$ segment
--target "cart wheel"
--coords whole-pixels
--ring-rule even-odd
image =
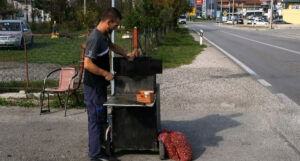
[[[164,146],[162,142],[160,140],[159,143],[159,154],[160,160],[165,160],[166,158],[166,151]]]
[[[113,156],[114,154],[114,149],[112,144],[109,140],[106,144],[105,148],[106,150],[106,154],[109,156]]]
[[[114,150],[112,142],[111,136],[110,132],[111,134],[111,127],[107,127],[106,129],[105,140],[105,151],[108,156],[113,156],[114,154]]]

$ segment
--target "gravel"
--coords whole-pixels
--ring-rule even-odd
[[[1,62],[0,65],[0,82],[17,81],[25,81],[26,79],[26,67],[25,63],[17,62]],[[30,81],[41,80],[42,80],[45,78],[46,74],[53,70],[58,68],[62,66],[56,64],[38,63],[29,63],[28,66],[29,73],[29,77]],[[53,75],[53,77],[57,77],[59,75],[55,74],[57,75]]]
[[[263,160],[272,161],[289,160],[293,161],[300,160],[300,141],[299,118],[300,114],[298,105],[290,104],[279,97],[270,90],[264,87],[251,77],[225,56],[207,43],[208,48],[196,57],[192,64],[182,66],[178,68],[164,70],[162,75],[158,75],[158,81],[161,85],[161,112],[162,126],[169,130],[180,131],[185,133],[192,147],[194,154],[194,160],[219,161],[232,161],[236,160],[251,161]],[[40,116],[36,108],[0,107],[0,160],[7,161],[50,161],[54,160],[63,161],[80,161],[87,160],[87,117],[84,110],[73,109],[68,111],[68,116],[63,118],[63,110],[58,110],[50,114]],[[130,154],[118,155],[118,159],[126,161],[158,161],[158,155],[148,154]]]

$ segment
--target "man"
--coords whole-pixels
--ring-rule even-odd
[[[125,57],[129,60],[134,60],[134,53],[127,53],[121,48],[117,45],[112,43],[108,36],[113,30],[117,28],[120,23],[122,17],[119,11],[115,8],[111,8],[104,12],[99,23],[89,36],[87,40],[86,47],[84,62],[84,67],[85,71],[84,76],[84,101],[87,107],[88,119],[89,150],[89,156],[92,161],[107,160],[107,158],[104,153],[101,149],[101,137],[103,134],[103,124],[105,124],[106,118],[106,110],[103,104],[107,98],[107,86],[109,85],[109,81],[113,79],[114,75],[110,73],[109,56],[109,49]]]

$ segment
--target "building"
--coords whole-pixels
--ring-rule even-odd
[[[193,7],[195,7],[195,0],[187,0],[189,1],[189,5]]]
[[[218,0],[218,8],[219,10],[222,6],[222,11],[229,12],[231,12],[243,14],[245,11],[250,10],[260,10],[262,8],[260,0]]]
[[[19,12],[13,15],[11,15],[11,19],[17,19],[24,20],[28,22],[49,22],[51,21],[50,14],[48,13],[46,13],[42,10],[36,9],[38,8],[33,8],[31,4],[29,3],[30,4],[25,3],[21,3],[17,1],[13,0],[8,0],[6,1],[10,4],[13,4],[14,8],[19,10]],[[35,14],[34,15],[34,16],[31,15]]]
[[[300,24],[300,0],[283,0],[284,5],[284,9],[283,7],[282,12],[283,20],[289,23],[296,24]]]
[[[253,12],[257,11],[261,13],[262,13],[263,16],[267,16],[269,18],[271,14],[271,0],[218,0],[218,10],[220,10],[222,6],[222,11],[224,11],[227,13],[232,13],[232,12],[240,14],[246,15],[247,12]],[[274,17],[280,17],[281,15],[282,4],[282,0],[274,0],[274,9],[273,13]]]

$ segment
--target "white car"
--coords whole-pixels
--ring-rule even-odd
[[[259,25],[268,25],[268,22],[267,21],[259,20],[254,20],[254,24]]]
[[[22,20],[0,20],[0,47],[15,47],[22,48],[24,47],[24,43],[25,41],[26,45],[32,45],[33,43],[33,39],[32,32],[30,28],[26,22]]]
[[[186,24],[186,16],[180,16],[178,20],[178,23],[181,24]]]

